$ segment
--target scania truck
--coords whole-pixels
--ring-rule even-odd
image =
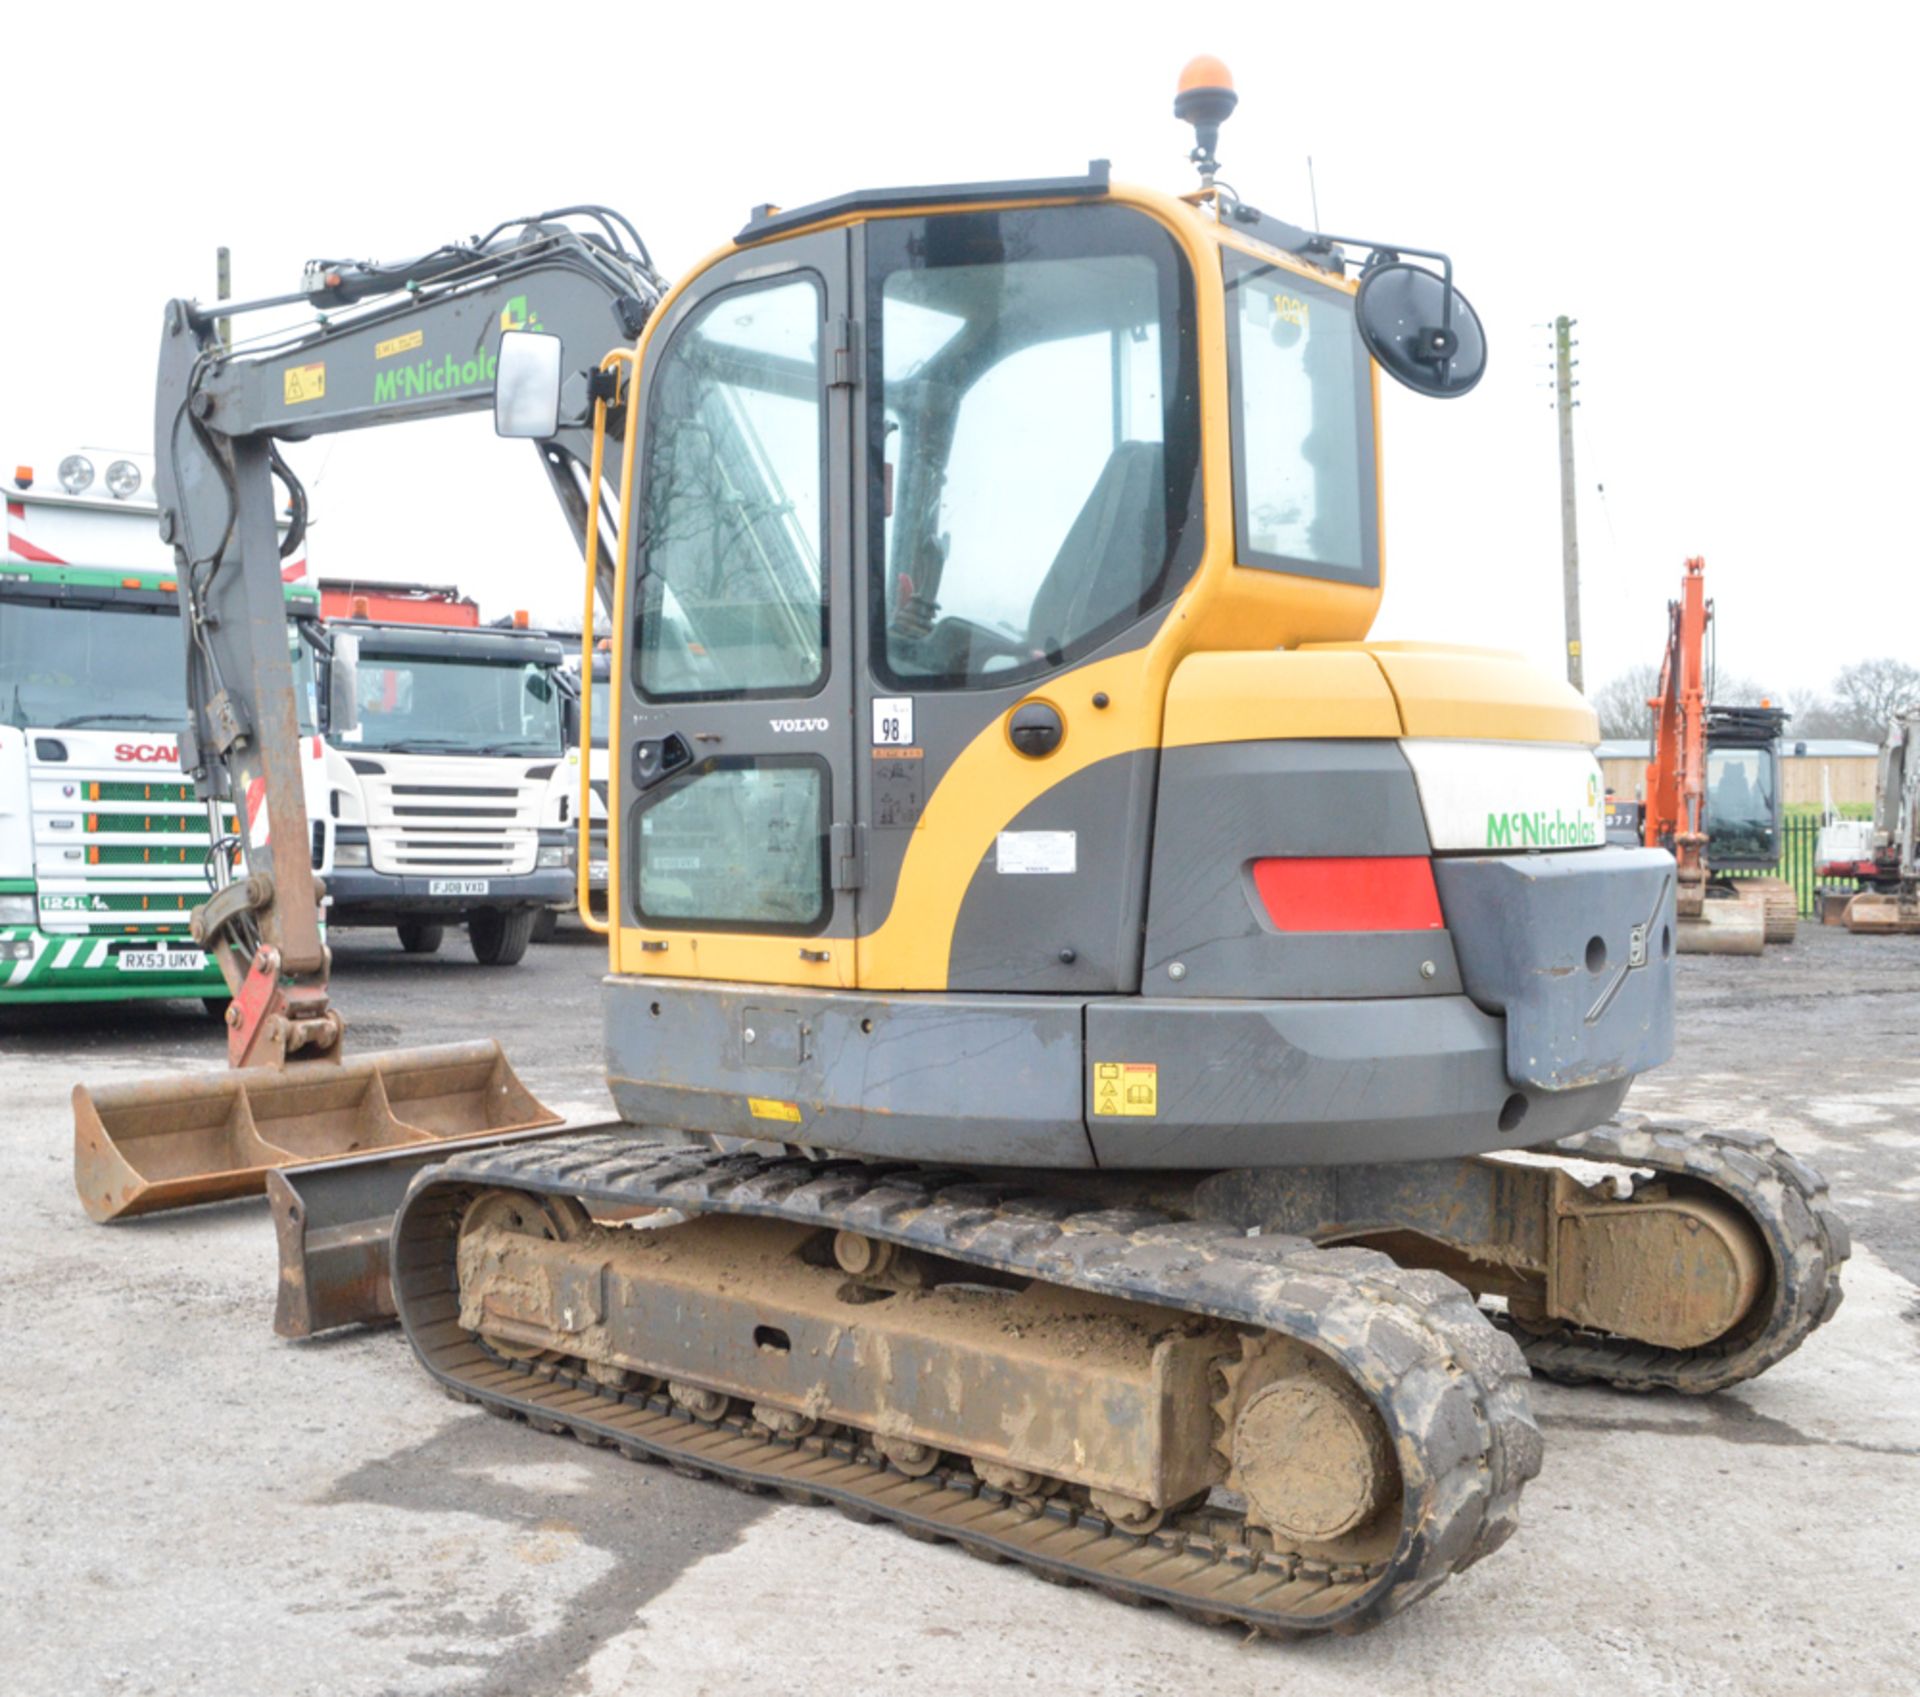
[[[577,714],[560,675],[567,651],[537,632],[343,619],[310,632],[325,683],[322,705],[326,750],[326,817],[333,836],[329,921],[334,926],[394,926],[406,951],[431,954],[441,946],[447,924],[465,923],[474,957],[483,964],[514,965],[524,954],[540,915],[574,896],[572,767],[566,762]]]
[[[50,480],[23,463],[6,486],[6,549],[0,557],[0,1005],[200,997],[215,1015],[226,1011],[228,987],[188,932],[188,914],[205,896],[221,846],[179,763],[178,736],[186,714],[180,629],[170,551],[160,545],[148,463],[141,455],[81,452],[64,456]],[[298,633],[317,624],[320,598],[310,587],[292,583],[286,595],[309,807],[318,795],[322,760],[316,730],[309,644]],[[315,826],[312,863],[327,870],[327,833]],[[235,816],[226,811],[220,837],[231,836]]]

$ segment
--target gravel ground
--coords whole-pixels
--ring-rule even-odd
[[[768,1504],[483,1417],[434,1393],[391,1329],[289,1344],[271,1336],[273,1240],[262,1204],[238,1203],[101,1230],[84,1219],[70,1189],[72,1084],[221,1062],[220,1032],[188,1003],[0,1013],[0,1180],[13,1224],[0,1252],[0,1691],[28,1693],[673,1693],[1072,1692],[1505,1693],[1911,1693],[1916,1682],[1920,1483],[1920,942],[1816,931],[1757,960],[1683,959],[1680,1056],[1637,1088],[1630,1107],[1768,1129],[1826,1170],[1857,1234],[1844,1309],[1804,1350],[1755,1384],[1702,1401],[1537,1387],[1549,1458],[1512,1543],[1397,1622],[1361,1637],[1278,1646],[1115,1605],[815,1510]],[[438,959],[408,957],[377,933],[337,933],[337,990],[362,1048],[500,1034],[530,1087],[571,1116],[601,1116],[595,940],[571,931],[509,973],[477,970],[455,939]]]

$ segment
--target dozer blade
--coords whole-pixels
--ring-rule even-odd
[[[495,1040],[368,1054],[333,1063],[245,1069],[75,1089],[75,1183],[89,1216],[103,1221],[263,1192],[270,1170],[346,1159],[379,1150],[435,1145],[453,1139],[557,1125],[562,1121],[526,1090]]]
[[[1842,922],[1851,933],[1874,935],[1920,934],[1920,904],[1902,900],[1898,894],[1863,891],[1851,897],[1845,908]]]
[[[390,1241],[394,1216],[416,1174],[431,1165],[480,1148],[618,1128],[617,1123],[586,1126],[551,1126],[399,1148],[267,1172],[265,1185],[276,1233],[280,1269],[273,1330],[280,1336],[299,1339],[344,1326],[377,1324],[397,1317],[391,1279]]]
[[[1756,955],[1763,953],[1766,937],[1765,905],[1757,900],[1722,899],[1708,898],[1697,917],[1682,916],[1676,925],[1676,947],[1681,954]]]

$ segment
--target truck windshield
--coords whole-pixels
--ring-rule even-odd
[[[52,605],[8,599],[0,602],[0,719],[19,728],[52,729],[93,726],[149,726],[177,734],[186,717],[184,662],[180,619],[169,607]]]
[[[0,721],[22,728],[149,727],[178,733],[186,717],[184,665],[179,617],[170,606],[59,604],[0,598]],[[288,632],[300,732],[305,735],[315,728],[312,658],[290,623]]]
[[[1370,362],[1355,329],[1351,296],[1289,270],[1228,249],[1223,255],[1229,341],[1237,554],[1239,565],[1374,587],[1379,581],[1377,498],[1374,471]]]
[[[341,735],[340,742],[364,750],[518,756],[557,755],[563,752],[562,692],[552,669],[545,664],[370,654],[363,650],[359,664],[359,726]]]

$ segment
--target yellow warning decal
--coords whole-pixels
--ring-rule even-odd
[[[317,362],[287,369],[284,374],[284,403],[289,406],[324,398],[326,389],[325,378],[326,370],[324,362]]]
[[[399,336],[377,342],[374,350],[376,358],[383,359],[396,354],[413,350],[422,346],[424,339],[424,331],[418,329]]]
[[[780,1100],[749,1097],[747,1102],[754,1118],[797,1124],[802,1122],[802,1112],[797,1104]]]
[[[1157,1064],[1096,1062],[1094,1068],[1094,1114],[1101,1116],[1129,1116],[1152,1117],[1157,1115]]]

